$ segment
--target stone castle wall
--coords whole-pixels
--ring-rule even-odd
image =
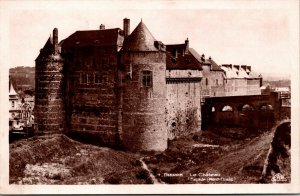
[[[165,80],[166,60],[166,56],[164,52],[123,52],[121,62],[125,67],[125,74],[122,83],[123,94],[122,123],[122,139],[124,146],[133,151],[148,150],[154,150],[161,151],[167,149],[167,134],[165,113],[166,97],[166,84]],[[151,71],[153,80],[151,87],[146,87],[142,85],[143,81],[143,71]]]
[[[179,70],[167,70],[167,99],[166,112],[168,135],[168,139],[173,139],[176,137],[185,135],[192,132],[199,131],[200,126],[201,122],[200,99],[200,85],[201,85],[200,81],[202,76],[201,71],[197,70],[187,70],[183,71]]]
[[[65,119],[64,96],[63,88],[64,90],[64,76],[62,71],[63,69],[63,61],[59,55],[53,56],[50,55],[43,60],[36,60],[36,83],[35,108],[34,112],[38,126],[38,130],[45,133],[56,133],[64,131]]]
[[[67,107],[66,107],[68,115],[68,132],[79,132],[82,134],[90,135],[93,137],[97,136],[99,144],[111,146],[114,146],[117,138],[117,58],[117,47],[95,47],[93,48],[82,48],[72,49],[71,52],[72,58],[67,63]],[[83,81],[85,76],[87,81]]]

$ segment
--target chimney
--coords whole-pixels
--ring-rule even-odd
[[[205,62],[205,55],[203,53],[201,56],[201,61]]]
[[[103,24],[100,25],[100,30],[105,30],[105,25]]]
[[[189,42],[188,37],[185,41],[185,54],[187,54],[189,49]]]
[[[123,25],[124,35],[125,39],[130,33],[130,19],[124,18],[123,21]]]
[[[54,55],[57,55],[58,53],[58,30],[59,29],[55,28],[53,30],[53,47]]]

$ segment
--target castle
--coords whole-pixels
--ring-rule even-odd
[[[123,21],[123,30],[119,28],[107,29],[101,24],[99,30],[77,31],[64,40],[58,42],[58,29],[53,29],[53,36],[49,38],[36,59],[36,81],[35,114],[38,131],[46,133],[79,133],[99,138],[99,143],[109,146],[122,146],[126,149],[133,151],[161,151],[167,148],[168,139],[187,134],[201,129],[201,104],[205,97],[217,96],[248,95],[260,94],[260,89],[262,78],[252,73],[250,66],[242,65],[218,65],[211,57],[207,58],[203,55],[199,55],[194,49],[190,48],[188,38],[181,44],[165,45],[160,41],[156,40],[142,20],[130,34],[130,20],[126,18]]]

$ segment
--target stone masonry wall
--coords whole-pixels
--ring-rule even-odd
[[[65,120],[64,101],[63,96],[64,98],[63,88],[64,90],[64,77],[62,72],[63,68],[63,62],[60,56],[59,55],[55,56],[50,56],[41,61],[36,61],[36,85],[35,106],[35,110],[36,122],[38,125],[38,131],[46,133],[59,133],[63,132]]]
[[[122,139],[124,146],[132,151],[148,151],[152,150],[159,151],[164,151],[167,147],[167,134],[165,117],[166,93],[165,71],[166,67],[166,57],[164,52],[123,52],[121,61],[125,71],[122,82],[123,94],[123,112],[122,116],[123,120],[122,125]],[[142,72],[146,70],[151,71],[153,80],[152,86],[148,87],[144,87],[142,84]]]
[[[260,85],[260,80],[258,79],[248,79],[247,82],[247,95],[257,95],[261,94]]]
[[[214,71],[210,70],[210,66],[206,65],[203,65],[203,77],[201,81],[201,96],[207,97],[207,96],[211,97],[218,96],[224,96],[225,94],[225,82],[222,71]]]
[[[66,107],[68,115],[68,128],[69,132],[80,132],[80,134],[90,135],[99,138],[99,145],[114,146],[118,137],[117,128],[117,86],[116,82],[117,76],[117,47],[91,47],[89,48],[83,48],[73,49],[69,57],[67,75],[67,97],[68,102]],[[83,75],[87,76],[86,81],[83,81]]]
[[[176,137],[182,136],[187,134],[193,132],[200,130],[201,119],[200,91],[201,90],[200,85],[201,85],[200,80],[193,80],[191,76],[190,80],[186,79],[185,81],[180,80],[176,81],[175,78],[186,78],[188,77],[184,71],[176,70],[168,70],[167,73],[172,76],[173,82],[167,82],[167,106],[166,106],[168,137],[169,139],[173,139]],[[190,70],[190,75],[195,76],[201,76],[201,71],[195,70]],[[177,72],[177,74],[171,74],[168,72]]]

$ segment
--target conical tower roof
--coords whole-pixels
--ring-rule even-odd
[[[154,43],[156,40],[143,22],[141,21],[131,34],[125,39],[123,46],[123,50],[128,51],[158,51],[158,48],[155,47]]]
[[[9,96],[17,96],[18,95],[13,87],[12,82],[10,82],[9,92]]]
[[[40,51],[40,53],[36,59],[36,61],[39,60],[41,60],[47,57],[53,53],[53,44],[51,40],[51,37],[49,37],[43,48]]]

